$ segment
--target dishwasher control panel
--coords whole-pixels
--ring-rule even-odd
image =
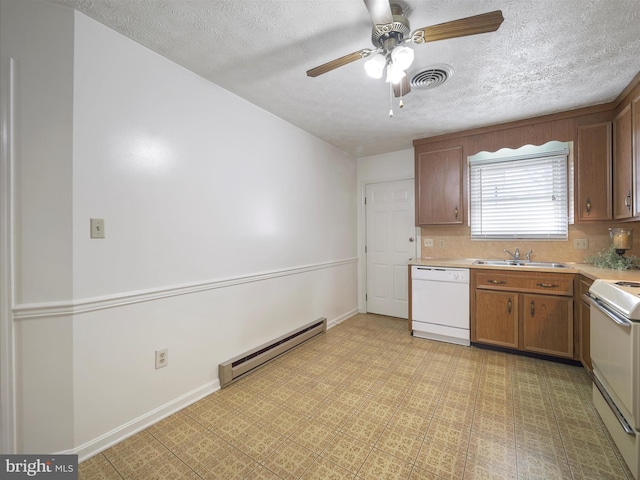
[[[429,266],[412,266],[412,280],[427,280],[460,283],[470,283],[470,276],[469,269],[448,268]]]

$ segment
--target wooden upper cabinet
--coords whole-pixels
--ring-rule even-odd
[[[461,146],[447,149],[418,153],[416,160],[416,225],[420,226],[435,225],[450,225],[463,223],[464,214],[463,191],[464,160]]]
[[[633,166],[632,135],[632,106],[630,102],[615,118],[613,124],[613,135],[614,139],[613,148],[613,211],[614,219],[627,219],[634,216],[633,207],[633,199],[634,195],[633,186]]]
[[[577,183],[576,196],[576,217],[579,222],[599,221],[612,219],[611,185],[612,147],[612,122],[603,122],[597,124],[578,126],[578,133],[576,176]]]

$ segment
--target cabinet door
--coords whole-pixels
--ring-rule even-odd
[[[590,305],[581,300],[577,304],[578,313],[577,316],[579,324],[580,338],[580,344],[579,359],[582,364],[589,372],[593,371],[590,354]]]
[[[473,330],[473,341],[511,348],[518,348],[518,293],[483,290],[477,290],[475,302],[475,324]]]
[[[576,336],[574,343],[575,353],[574,358],[578,359],[590,373],[593,369],[591,362],[590,351],[590,303],[585,300],[583,296],[589,289],[593,281],[587,277],[579,276],[576,280],[576,295],[574,298],[574,333]]]
[[[610,121],[591,125],[578,126],[578,136],[576,174],[577,183],[576,202],[577,220],[581,222],[608,220],[612,219],[611,190],[611,165],[612,145],[611,133],[612,125]]]
[[[573,356],[573,299],[555,296],[532,294],[522,294],[522,349],[528,351],[544,354],[572,358]]]
[[[632,115],[631,104],[629,104],[618,114],[614,120],[613,127],[614,144],[613,153],[613,211],[615,219],[624,219],[632,217],[632,201],[634,193],[632,189]]]
[[[452,224],[463,224],[463,162],[462,147],[419,153],[416,160],[416,218],[418,226]]]

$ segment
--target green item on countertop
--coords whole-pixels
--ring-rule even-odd
[[[637,269],[640,268],[640,258],[634,255],[623,256],[617,253],[615,248],[612,246],[607,250],[603,251],[593,256],[585,258],[585,263],[592,264],[597,267],[621,270]]]

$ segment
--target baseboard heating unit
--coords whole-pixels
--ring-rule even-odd
[[[219,365],[219,380],[222,388],[257,368],[305,342],[313,337],[326,331],[326,318],[321,318],[271,341],[220,364]]]

